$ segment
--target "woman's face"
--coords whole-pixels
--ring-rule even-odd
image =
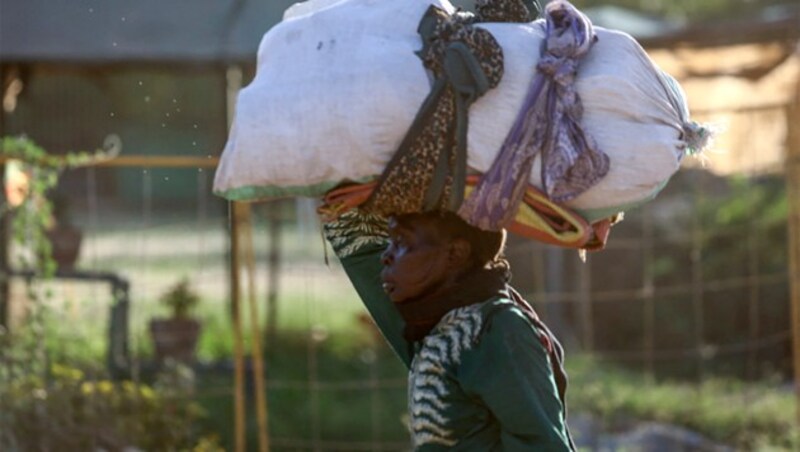
[[[403,303],[427,294],[432,294],[454,280],[459,268],[452,263],[451,248],[452,241],[445,237],[435,221],[423,215],[413,214],[390,218],[388,228],[390,243],[382,255],[383,270],[381,276],[384,290],[393,303]]]

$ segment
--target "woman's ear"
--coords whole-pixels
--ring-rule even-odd
[[[454,269],[466,269],[469,265],[472,252],[471,245],[467,240],[460,238],[456,238],[450,242],[449,246],[448,263]]]

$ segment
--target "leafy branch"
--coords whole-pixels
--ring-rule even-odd
[[[64,170],[94,165],[115,158],[121,151],[121,141],[117,135],[109,135],[104,142],[103,148],[90,152],[83,151],[57,155],[51,154],[27,137],[3,137],[0,141],[0,155],[7,165],[17,165],[18,172],[21,176],[18,184],[12,188],[6,180],[6,197],[0,208],[0,216],[13,212],[11,220],[12,239],[26,249],[33,255],[33,261],[21,255],[21,263],[24,268],[36,268],[46,277],[52,276],[56,270],[56,264],[52,257],[52,247],[46,233],[53,225],[53,203],[49,196],[51,190],[57,186],[61,175]]]

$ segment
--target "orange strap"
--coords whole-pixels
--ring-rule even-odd
[[[609,218],[590,224],[575,212],[548,199],[545,194],[533,186],[529,185],[514,221],[509,225],[508,230],[518,235],[558,246],[591,250],[603,249],[608,238],[613,219]],[[358,207],[367,200],[376,186],[377,182],[348,185],[330,191],[323,197],[324,205],[318,209],[324,219],[331,220],[348,210]],[[467,192],[471,191],[479,181],[480,175],[469,175],[467,179]]]

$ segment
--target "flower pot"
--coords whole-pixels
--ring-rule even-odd
[[[192,363],[195,359],[195,351],[201,329],[200,323],[196,319],[191,319],[169,318],[171,319],[153,319],[150,323],[150,331],[153,339],[155,352],[157,361],[162,362],[167,358],[171,358],[184,363]]]
[[[46,237],[50,242],[52,250],[52,257],[60,270],[68,270],[73,269],[78,258],[82,241],[82,232],[75,227],[69,224],[55,226],[46,231]]]

